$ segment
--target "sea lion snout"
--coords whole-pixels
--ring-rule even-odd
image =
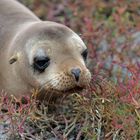
[[[81,69],[79,68],[73,68],[72,70],[71,68],[71,73],[74,77],[77,82],[79,81],[80,73],[81,73]]]

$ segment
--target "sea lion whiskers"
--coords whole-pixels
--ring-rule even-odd
[[[44,89],[45,86],[45,88],[48,87],[48,88],[52,88],[53,84],[50,84],[51,82],[55,81],[56,79],[60,78],[56,76],[54,77],[54,76],[50,79],[41,85],[39,89],[39,93],[42,89]],[[47,85],[49,85],[47,86]],[[49,83],[49,84],[48,83]]]

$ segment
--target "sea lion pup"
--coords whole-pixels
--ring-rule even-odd
[[[30,11],[20,3],[14,0],[0,0],[0,90],[4,91],[10,95],[12,94],[18,97],[22,95],[32,95],[32,89],[38,89],[39,93],[39,97],[50,96],[58,96],[69,93],[78,91],[88,86],[91,78],[91,75],[85,64],[87,56],[87,49],[85,45],[81,39],[77,34],[67,27],[63,25],[54,22],[46,21],[42,21],[37,17]]]

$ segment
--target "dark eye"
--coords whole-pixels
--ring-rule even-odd
[[[83,51],[81,55],[83,56],[84,61],[86,61],[88,53],[88,50],[87,49]]]
[[[50,58],[48,57],[35,57],[34,60],[34,64],[33,65],[35,70],[36,70],[40,72],[44,72],[45,69],[49,66],[50,62]]]

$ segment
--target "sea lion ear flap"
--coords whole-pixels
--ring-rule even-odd
[[[14,63],[18,60],[19,56],[19,53],[16,53],[16,54],[12,56],[9,60],[9,64],[13,64]]]

